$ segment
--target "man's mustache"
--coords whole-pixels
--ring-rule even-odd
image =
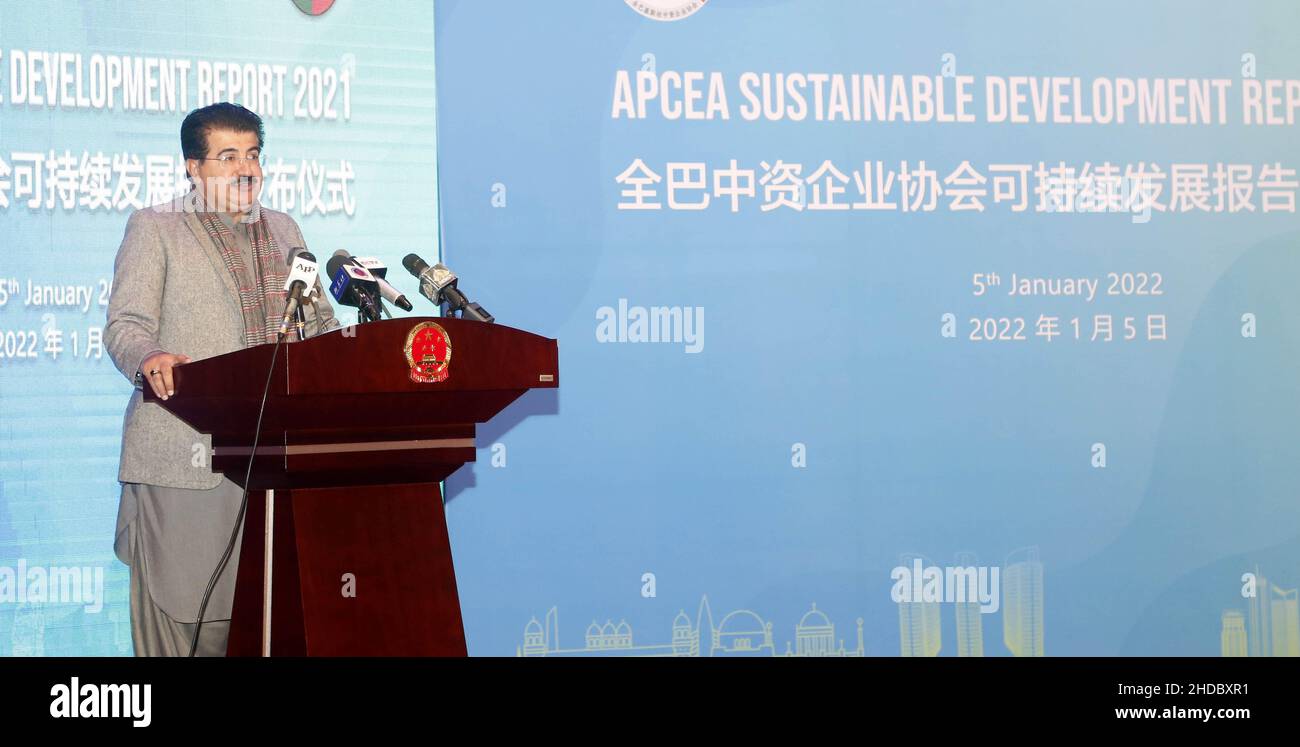
[[[262,181],[262,177],[246,175],[241,176],[227,177],[216,177],[206,180],[207,184],[213,187],[216,187],[227,184],[234,185],[251,184],[255,185]]]

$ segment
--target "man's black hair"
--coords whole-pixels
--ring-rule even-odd
[[[220,102],[194,110],[187,115],[181,126],[181,142],[183,155],[187,159],[202,159],[208,157],[208,135],[213,129],[256,133],[260,150],[264,144],[264,128],[262,120],[257,114],[239,104]]]

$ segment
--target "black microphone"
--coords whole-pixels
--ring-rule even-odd
[[[291,269],[284,288],[288,293],[285,310],[278,333],[280,337],[284,337],[293,323],[305,295],[309,297],[314,290],[318,272],[318,266],[314,256],[305,249],[291,256]],[[300,339],[304,330],[299,326]]]
[[[450,316],[457,310],[462,311],[462,317],[489,323],[495,322],[494,317],[479,305],[471,301],[458,290],[457,285],[458,278],[449,268],[440,263],[430,266],[416,254],[410,253],[403,260],[403,266],[414,276],[420,280],[420,293],[437,305],[448,304]]]
[[[378,285],[373,276],[364,268],[346,260],[346,250],[340,250],[327,262],[327,271],[332,279],[330,290],[335,299],[342,304],[358,308],[360,321],[375,321],[379,319]]]

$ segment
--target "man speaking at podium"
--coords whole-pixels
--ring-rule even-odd
[[[117,255],[104,338],[116,367],[140,389],[148,385],[161,400],[175,394],[173,368],[186,363],[275,341],[285,306],[285,286],[291,249],[306,246],[300,229],[290,216],[258,205],[262,184],[264,133],[262,119],[241,105],[218,103],[191,112],[181,125],[181,145],[192,187],[188,195],[132,213]],[[131,632],[136,656],[182,656],[188,654],[205,588],[226,547],[240,507],[242,488],[210,469],[211,441],[156,404],[142,402],[142,391],[134,391],[126,410],[119,476],[122,487],[114,546],[117,557],[130,567]],[[238,540],[207,605],[195,655],[224,656],[229,629],[239,549]],[[308,336],[340,326],[327,300],[303,305]]]

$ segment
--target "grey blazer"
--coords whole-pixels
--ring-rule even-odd
[[[122,374],[133,381],[144,358],[157,350],[187,355],[196,361],[244,348],[243,325],[237,287],[216,246],[193,211],[185,209],[189,196],[132,213],[116,258],[104,340],[109,355]],[[136,390],[126,408],[118,481],[191,489],[214,489],[223,478],[210,470],[211,438],[200,434],[156,404],[142,402],[142,392]],[[291,216],[261,207],[278,248],[287,257],[292,248],[306,246],[301,232]],[[309,336],[339,327],[318,278],[319,303],[304,305]]]

